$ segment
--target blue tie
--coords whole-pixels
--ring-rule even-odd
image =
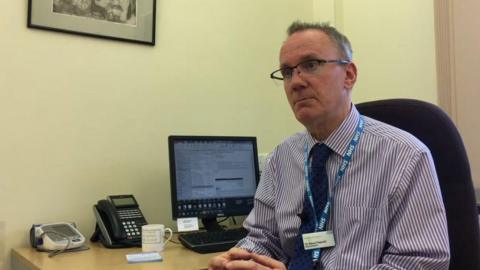
[[[316,144],[311,151],[311,189],[317,217],[320,217],[328,198],[328,178],[325,165],[328,158],[332,150],[324,144]],[[313,213],[314,209],[313,209],[305,191],[304,200],[303,211],[301,215],[302,221],[296,241],[295,255],[290,262],[288,269],[291,270],[310,270],[314,267],[312,259],[312,250],[305,250],[303,243],[302,234],[314,232],[315,228],[315,221]]]

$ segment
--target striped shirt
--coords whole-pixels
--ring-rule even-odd
[[[351,111],[343,123],[323,142],[333,150],[326,164],[330,192],[334,197],[327,230],[333,230],[336,246],[323,249],[320,263],[316,269],[343,269],[347,270],[360,269],[431,269],[437,270],[448,269],[449,261],[449,244],[445,211],[431,154],[427,147],[417,139],[408,133],[379,121],[366,117],[364,130],[346,173],[336,188],[333,183],[346,150],[353,136],[360,114],[353,105]],[[295,255],[295,242],[301,222],[299,215],[302,211],[305,191],[304,174],[304,149],[306,145],[310,150],[314,144],[318,143],[308,132],[304,131],[291,136],[273,150],[267,159],[255,197],[254,207],[243,225],[249,230],[248,236],[239,242],[237,246],[257,253],[270,256],[286,263]]]

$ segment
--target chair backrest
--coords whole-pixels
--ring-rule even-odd
[[[423,101],[408,99],[389,99],[362,103],[355,105],[361,114],[389,124],[413,134],[429,148],[433,157],[446,210],[451,255],[450,270],[480,270],[480,239],[478,215],[476,205],[474,191],[468,158],[462,140],[458,131],[448,115],[435,105]]]

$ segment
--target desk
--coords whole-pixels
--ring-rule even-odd
[[[135,269],[140,270],[195,270],[206,269],[208,262],[210,258],[222,253],[199,254],[187,249],[180,244],[170,242],[161,254],[163,258],[163,262],[156,262],[132,264],[128,264],[125,255],[129,253],[136,253],[141,252],[141,248],[107,249],[102,246],[98,243],[87,243],[89,250],[78,252],[65,253],[49,258],[46,252],[39,252],[31,248],[17,248],[12,250],[12,264],[14,270],[101,270],[131,270]]]

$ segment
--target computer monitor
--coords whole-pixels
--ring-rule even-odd
[[[246,215],[252,210],[254,197],[259,178],[259,173],[256,138],[252,137],[216,136],[168,136],[172,209],[172,219],[192,217],[200,217],[206,230],[222,230],[217,221],[217,217],[225,217]]]

